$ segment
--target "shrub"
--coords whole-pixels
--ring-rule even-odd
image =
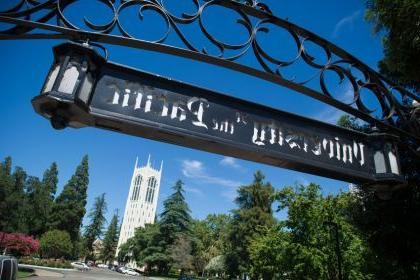
[[[40,253],[43,258],[52,258],[56,259],[61,258],[65,258],[71,255],[72,249],[72,244],[69,233],[65,231],[56,230],[52,230],[47,232],[43,234],[40,240]]]
[[[225,256],[221,255],[220,255],[211,259],[205,268],[205,270],[211,273],[217,273],[221,274],[226,271]]]
[[[24,264],[30,265],[43,266],[57,268],[72,268],[72,267],[69,261],[66,261],[62,259],[58,259],[54,260],[50,259],[41,259],[27,258],[23,258],[19,260],[19,263]]]
[[[19,233],[8,233],[0,232],[0,248],[8,253],[18,257],[30,255],[38,251],[40,246],[39,241],[30,236]]]

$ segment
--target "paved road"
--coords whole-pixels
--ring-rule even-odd
[[[100,280],[104,279],[109,280],[113,279],[138,280],[148,280],[150,279],[145,277],[139,276],[132,276],[124,275],[120,273],[108,270],[109,269],[102,269],[94,268],[88,272],[74,271],[56,271],[46,272],[42,273],[42,271],[38,271],[40,276],[27,278],[25,279],[38,280],[48,280],[63,279],[76,280]]]

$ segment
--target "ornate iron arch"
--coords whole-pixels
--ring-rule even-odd
[[[311,97],[359,118],[384,131],[416,140],[420,139],[420,127],[415,104],[420,103],[419,95],[396,85],[344,50],[313,33],[288,21],[275,16],[267,5],[258,0],[189,0],[196,10],[192,13],[174,14],[167,7],[164,0],[96,0],[110,10],[113,18],[106,24],[96,24],[84,17],[85,28],[80,28],[64,15],[66,10],[78,0],[16,0],[14,7],[0,12],[0,22],[10,24],[10,28],[0,31],[0,40],[19,39],[65,39],[110,44],[153,51],[191,59],[223,67],[281,85]],[[216,6],[236,13],[239,17],[236,23],[246,30],[248,37],[245,42],[238,44],[229,44],[216,38],[204,23],[205,13],[210,6]],[[125,10],[130,7],[138,7],[139,20],[143,19],[145,10],[153,11],[161,16],[166,25],[166,30],[158,40],[150,41],[135,37],[126,30],[121,19]],[[288,33],[297,50],[295,58],[288,60],[283,60],[269,53],[260,42],[258,34],[270,32],[270,28],[278,28]],[[341,82],[346,79],[350,83],[353,98],[351,103],[345,103],[335,98],[329,89],[325,79],[327,73],[336,73]],[[210,54],[207,49],[199,46],[190,40],[191,35],[183,31],[182,26],[198,24],[200,31],[212,46],[218,50],[218,54]],[[282,73],[284,69],[301,61],[316,72],[311,78],[299,81],[299,77],[288,78]],[[370,91],[376,98],[382,113],[378,117],[363,101],[362,96],[364,91]],[[325,62],[320,62],[308,51],[307,44],[316,45],[323,53]],[[256,61],[256,65],[241,63],[238,59],[251,53]],[[174,33],[183,45],[175,45],[168,41],[168,36]],[[309,83],[317,80],[317,88]],[[362,75],[355,75],[356,71]]]

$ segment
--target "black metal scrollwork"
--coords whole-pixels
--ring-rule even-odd
[[[177,15],[168,8],[165,0],[95,0],[110,10],[113,17],[105,24],[95,24],[87,18],[82,19],[87,28],[80,28],[65,15],[66,9],[75,4],[78,0],[16,0],[13,6],[4,11],[0,11],[0,21],[12,26],[5,30],[0,30],[0,39],[8,39],[23,38],[32,39],[65,38],[75,40],[89,40],[93,42],[113,44],[156,51],[193,59],[221,66],[285,86],[349,113],[383,130],[393,131],[397,134],[420,138],[420,134],[417,128],[417,121],[412,127],[410,120],[414,102],[420,102],[418,93],[412,93],[391,83],[359,60],[335,45],[304,29],[287,21],[274,16],[269,7],[261,1],[255,0],[188,0],[195,10]],[[247,35],[246,41],[237,44],[227,43],[213,35],[205,21],[206,13],[212,7],[218,7],[237,14],[238,18],[236,24],[244,30]],[[122,18],[126,10],[133,7],[138,9],[138,16],[140,21],[144,20],[146,11],[154,12],[162,18],[166,28],[157,40],[144,40],[130,33],[124,25]],[[261,41],[261,36],[268,35],[274,28],[282,31],[290,36],[290,40],[296,47],[296,55],[290,59],[282,59],[271,53]],[[340,101],[331,91],[326,77],[331,74],[337,75],[339,82],[347,81],[352,95],[351,102]],[[216,54],[190,39],[192,35],[182,29],[188,25],[197,25],[211,47],[217,50]],[[284,73],[286,69],[297,63],[303,63],[314,72],[309,78],[295,77],[289,78]],[[380,107],[380,114],[364,103],[364,95],[368,92],[374,96]],[[243,63],[240,59],[251,52],[257,63]],[[168,42],[168,36],[175,33],[181,45],[174,45]],[[323,59],[312,53],[308,45],[315,46],[322,55]],[[49,31],[45,33],[33,33],[37,30]],[[408,125],[401,126],[396,119]],[[316,87],[312,82],[318,80]]]

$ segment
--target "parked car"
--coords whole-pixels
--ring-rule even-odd
[[[125,273],[123,272],[127,269],[125,267],[121,266],[120,266],[115,269],[115,270],[120,273]]]
[[[141,275],[144,274],[145,270],[144,272],[145,267],[141,267],[140,269],[136,268],[133,268],[133,270],[137,272]]]
[[[109,264],[108,266],[108,270],[109,269],[112,271],[116,271],[116,270],[118,266],[116,265]]]
[[[97,267],[100,268],[108,268],[108,265],[104,264],[98,264]]]
[[[86,264],[82,262],[72,262],[71,264],[74,268],[79,270],[86,271],[90,270],[90,267]]]
[[[132,276],[139,276],[140,274],[133,269],[129,268],[128,268],[124,271],[124,275],[125,274]]]

